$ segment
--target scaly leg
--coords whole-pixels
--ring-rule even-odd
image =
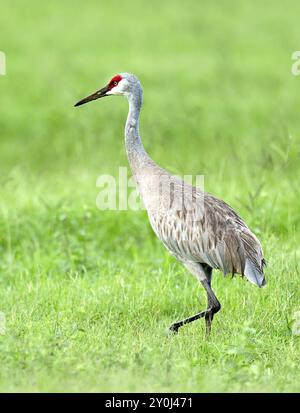
[[[192,322],[200,318],[205,317],[206,325],[206,335],[209,336],[211,330],[211,326],[214,315],[221,309],[221,305],[218,300],[211,288],[211,282],[212,268],[207,266],[194,263],[184,264],[200,281],[206,291],[208,304],[207,309],[187,318],[180,321],[172,324],[170,328],[171,331],[177,333],[179,328],[184,325]]]
[[[205,315],[206,327],[206,334],[207,338],[210,334],[211,330],[212,319],[213,320],[215,314],[221,309],[221,305],[211,288],[211,283],[210,281],[204,282],[206,281],[201,281],[201,282],[205,289],[207,293],[207,302],[208,302],[207,306],[207,310]]]

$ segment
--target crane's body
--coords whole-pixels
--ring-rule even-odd
[[[125,95],[129,102],[129,111],[125,128],[125,143],[127,155],[135,182],[147,211],[150,223],[155,233],[170,253],[178,259],[201,283],[207,292],[208,304],[207,309],[172,325],[170,329],[176,332],[183,325],[202,317],[206,319],[206,332],[210,332],[211,324],[214,314],[220,310],[221,306],[211,287],[212,269],[220,269],[225,274],[240,274],[259,287],[265,284],[263,269],[265,263],[261,246],[258,240],[239,216],[229,205],[196,187],[191,186],[179,178],[172,175],[155,163],[146,152],[140,138],[139,131],[139,116],[142,103],[142,90],[139,80],[133,75],[125,73],[113,77],[106,87],[82,100],[74,106],[78,106],[101,97],[112,95]]]

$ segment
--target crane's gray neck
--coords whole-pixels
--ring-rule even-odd
[[[142,89],[140,84],[136,84],[136,86],[132,93],[128,94],[129,111],[126,123],[125,130],[125,142],[126,150],[128,158],[133,174],[137,173],[147,164],[151,162],[151,160],[149,156],[145,150],[140,138],[139,131],[139,117],[142,104]]]

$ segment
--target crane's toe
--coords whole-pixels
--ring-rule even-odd
[[[172,334],[177,334],[179,329],[181,325],[180,321],[179,323],[173,323],[169,328],[169,332],[174,333]]]

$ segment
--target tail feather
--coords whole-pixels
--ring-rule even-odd
[[[264,286],[266,283],[265,277],[264,276],[263,269],[260,269],[247,258],[246,261],[244,270],[244,274],[250,282],[260,287]]]

